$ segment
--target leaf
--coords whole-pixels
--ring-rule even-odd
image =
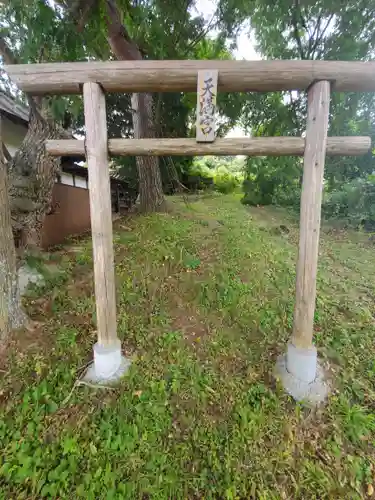
[[[92,455],[96,455],[97,453],[97,449],[95,445],[91,442],[90,443],[89,448]]]
[[[196,269],[200,266],[201,262],[201,261],[198,257],[194,257],[194,256],[189,255],[185,257],[184,261],[184,265],[187,269],[191,269],[192,270]]]

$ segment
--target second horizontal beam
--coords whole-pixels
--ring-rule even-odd
[[[257,137],[255,138],[227,138],[217,139],[212,143],[197,143],[195,139],[177,139],[173,138],[165,139],[109,139],[108,144],[109,154],[123,156],[186,156],[223,155],[270,156],[303,156],[305,147],[305,139],[300,137]],[[369,151],[371,144],[371,137],[328,137],[326,155],[337,156],[341,155],[348,156],[355,156],[364,154]],[[46,151],[53,156],[85,156],[84,140],[46,140]]]

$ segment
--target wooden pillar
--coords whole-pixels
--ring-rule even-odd
[[[116,183],[116,211],[119,215],[120,211],[120,198],[119,185],[120,184]]]
[[[110,346],[118,343],[116,328],[116,307],[113,248],[112,217],[110,180],[107,147],[107,130],[105,96],[99,84],[95,83],[85,83],[83,87],[86,139],[85,144],[87,161],[89,173],[89,190],[91,223],[93,247],[95,287],[98,335],[98,345],[103,346]]]
[[[303,174],[301,201],[299,251],[296,284],[296,299],[292,343],[299,348],[308,348],[312,346],[313,328],[316,294],[316,279],[317,271],[322,198],[324,167],[326,150],[329,110],[330,90],[330,83],[326,81],[320,81],[313,84],[308,91],[308,105]]]

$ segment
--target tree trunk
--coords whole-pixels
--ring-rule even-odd
[[[136,157],[136,160],[139,181],[140,209],[143,211],[150,212],[164,209],[164,198],[158,157]],[[112,50],[118,60],[142,60],[142,55],[138,47],[130,37],[121,21],[117,6],[115,0],[106,0],[106,18],[108,30],[108,40]],[[134,133],[134,138],[156,138],[154,126],[153,113],[153,103],[151,94],[133,94],[131,98]]]
[[[2,153],[0,153],[0,257],[0,340],[4,340],[11,330],[25,326],[26,317],[22,310],[17,271],[16,264],[16,255],[12,231],[6,167]]]
[[[27,94],[26,95],[30,108],[30,119],[27,133],[22,144],[12,160],[8,163],[8,177],[11,217],[13,232],[20,235],[21,246],[39,247],[41,242],[41,233],[45,215],[50,210],[53,186],[57,175],[60,171],[60,159],[46,155],[44,143],[46,139],[66,138],[68,134],[48,117],[48,110],[43,116],[42,111],[42,100],[34,98]],[[6,64],[17,64],[16,58],[5,42],[4,38],[0,36],[0,54]]]
[[[139,180],[140,200],[140,207],[141,211],[149,212],[164,209],[164,197],[159,166],[158,157],[153,157],[145,156],[143,157],[136,157],[137,168]],[[153,127],[152,116],[152,96],[149,94],[133,94],[131,99],[134,133],[134,138],[155,138]]]
[[[181,193],[184,187],[180,180],[172,157],[168,156],[169,157],[164,157],[164,163],[166,170],[169,183],[167,193]],[[162,103],[162,93],[158,93],[156,101],[154,117],[154,122],[155,138],[163,138],[163,129],[164,127],[161,119]],[[160,166],[160,160],[159,163]]]
[[[45,151],[45,140],[61,138],[62,134],[57,129],[55,125],[40,115],[38,111],[32,110],[28,130],[24,140],[9,166],[9,191],[13,230],[22,234],[22,242],[27,247],[39,247],[41,243],[41,235],[45,215],[50,209],[52,198],[52,192],[56,177],[60,170],[60,159],[49,156]]]

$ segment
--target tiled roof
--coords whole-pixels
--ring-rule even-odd
[[[28,107],[18,102],[12,97],[4,91],[0,90],[0,110],[5,112],[18,118],[26,122],[30,121],[29,120],[29,112]]]

